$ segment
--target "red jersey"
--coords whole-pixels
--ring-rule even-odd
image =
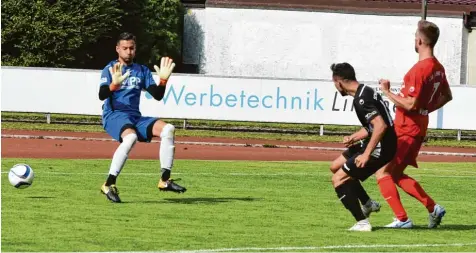
[[[417,100],[417,107],[411,111],[407,111],[397,106],[395,120],[395,128],[398,136],[406,135],[415,137],[420,136],[426,136],[429,120],[428,111],[435,107],[437,102],[442,94],[442,90],[447,88],[449,89],[444,67],[441,64],[436,58],[427,58],[416,63],[407,73],[404,78],[404,82],[399,95],[403,97],[415,97]]]

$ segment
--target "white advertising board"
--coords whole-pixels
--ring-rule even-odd
[[[142,93],[140,109],[143,115],[165,118],[245,121],[350,125],[360,125],[353,109],[351,97],[342,97],[336,90],[331,81],[313,80],[297,80],[217,77],[198,75],[182,75],[176,74],[171,77],[164,98],[158,102],[145,92]],[[103,102],[98,99],[100,71],[67,70],[28,68],[4,68],[2,70],[2,111],[57,113],[94,115],[101,115]],[[460,86],[452,87],[454,99],[441,110],[430,115],[430,128],[476,130],[476,118],[472,116],[471,110],[475,107],[476,87]],[[398,92],[400,84],[393,83],[392,91]],[[388,104],[394,117],[395,108],[393,104]],[[376,85],[368,84],[378,90]]]

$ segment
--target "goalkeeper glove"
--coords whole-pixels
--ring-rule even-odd
[[[156,65],[154,65],[154,68],[158,76],[160,81],[159,85],[166,85],[169,78],[175,66],[175,64],[171,58],[167,57],[162,57],[161,61],[160,68]]]
[[[130,70],[127,70],[125,74],[122,74],[123,63],[116,63],[113,67],[109,67],[109,71],[111,75],[112,79],[112,82],[110,86],[110,90],[113,91],[117,90],[119,89],[121,84],[130,74]]]

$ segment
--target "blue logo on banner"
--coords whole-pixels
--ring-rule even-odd
[[[186,91],[186,84],[177,90],[172,84],[167,90],[162,100],[164,104],[171,103],[178,105],[194,106],[223,107],[257,108],[261,107],[266,108],[299,110],[324,110],[322,103],[324,98],[320,97],[317,88],[307,92],[303,95],[299,96],[288,96],[283,94],[281,88],[278,86],[273,94],[267,94],[262,96],[258,96],[253,94],[248,94],[243,90],[238,93],[231,93],[225,94],[218,92],[214,89],[214,85],[210,85],[208,89],[198,93]],[[152,99],[152,97],[147,91],[145,95],[147,99]]]

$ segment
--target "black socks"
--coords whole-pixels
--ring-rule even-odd
[[[355,192],[356,191],[355,186],[354,180],[347,180],[345,183],[335,188],[337,195],[343,204],[345,208],[349,210],[356,220],[357,221],[363,220],[366,219],[366,218],[362,212],[357,195]]]

